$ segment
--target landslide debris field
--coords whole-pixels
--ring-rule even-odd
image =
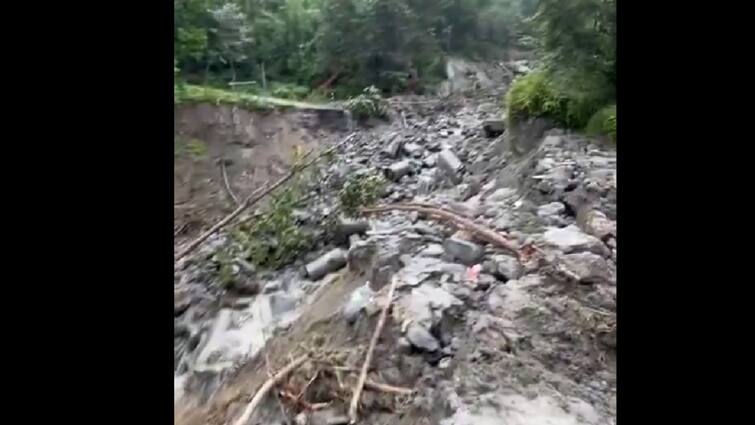
[[[284,176],[305,151],[337,148],[306,171],[292,219],[311,242],[294,260],[276,269],[250,263],[237,226],[260,218],[269,202],[258,203],[175,264],[175,400],[177,424],[236,424],[264,383],[300,356],[308,355],[264,395],[245,424],[348,424],[349,409],[370,342],[386,304],[389,311],[374,350],[356,412],[360,424],[526,425],[615,424],[616,406],[616,149],[536,120],[505,130],[500,101],[507,85],[492,77],[472,85],[474,90],[443,96],[403,96],[390,98],[388,120],[354,124],[347,114],[301,110],[250,112],[236,107],[201,104],[176,107],[176,251],[238,206],[237,202],[265,184]],[[335,208],[344,185],[361,175],[384,175],[385,189],[373,206],[348,218]]]

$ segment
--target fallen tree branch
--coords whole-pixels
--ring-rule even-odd
[[[353,133],[337,144],[322,152],[314,158],[304,163],[302,162],[315,151],[311,150],[302,156],[301,160],[292,167],[291,171],[273,184],[268,187],[268,182],[265,182],[262,187],[256,190],[244,200],[238,208],[213,226],[206,232],[190,243],[175,257],[174,261],[178,261],[196,248],[209,237],[227,224],[239,215],[246,209],[285,183],[298,173],[312,165],[324,156],[331,153],[350,140],[353,135]]]
[[[232,190],[229,183],[226,168],[225,161],[221,160],[220,162],[221,172],[225,188],[228,194],[236,205],[239,206],[239,201],[237,197]]]
[[[386,302],[381,312],[376,328],[369,345],[357,384],[354,390],[348,414],[351,424],[355,424],[357,420],[357,412],[360,399],[365,383],[375,347],[376,346],[380,335],[386,321],[389,309],[392,303],[393,296],[398,280],[394,277],[392,280],[388,293]]]
[[[479,224],[470,219],[449,210],[428,204],[406,204],[400,203],[366,208],[361,208],[360,211],[365,214],[372,213],[379,213],[393,210],[404,211],[415,211],[440,220],[448,221],[460,228],[475,234],[480,239],[504,249],[513,253],[519,258],[522,257],[519,249],[510,241],[497,232],[485,226]]]
[[[388,393],[395,394],[410,395],[415,393],[415,390],[411,388],[398,387],[387,384],[379,383],[369,380],[365,380],[365,388],[370,390]]]
[[[305,362],[310,359],[310,354],[308,353],[295,359],[263,384],[243,411],[242,415],[232,424],[235,425],[246,425],[249,419],[257,407],[272,388],[279,383],[290,373]]]

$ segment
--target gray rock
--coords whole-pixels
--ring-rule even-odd
[[[601,255],[608,255],[607,247],[598,239],[593,236],[583,233],[576,225],[570,225],[563,228],[549,228],[543,235],[543,240],[548,244],[558,248],[565,253],[572,253],[588,251]]]
[[[419,176],[417,186],[417,193],[421,195],[426,195],[430,193],[435,189],[436,185],[436,179],[431,176],[423,174]]]
[[[282,293],[275,293],[270,296],[270,305],[271,311],[274,316],[277,316],[293,310],[295,309],[297,301],[296,298],[290,295]]]
[[[357,319],[359,314],[371,301],[376,293],[371,288],[368,281],[368,283],[360,287],[353,291],[348,301],[344,306],[342,312],[347,321],[351,323]]]
[[[579,283],[604,283],[613,281],[613,273],[607,261],[602,257],[590,252],[582,252],[580,253],[569,254],[562,257],[562,261],[567,270],[576,277]]]
[[[189,291],[174,291],[174,316],[178,316],[184,313],[188,308],[191,304],[191,299]]]
[[[522,275],[522,267],[518,259],[512,256],[501,254],[491,256],[491,259],[483,263],[483,271],[499,278],[503,278],[504,281],[508,280],[517,279]]]
[[[374,243],[367,241],[359,241],[350,247],[347,256],[348,269],[356,273],[363,273],[369,271],[377,254],[377,248]]]
[[[486,137],[491,138],[497,137],[503,133],[505,129],[505,122],[500,119],[491,119],[483,121],[482,125],[484,133]]]
[[[305,267],[306,276],[313,280],[317,280],[329,273],[339,269],[345,266],[347,262],[346,256],[346,252],[340,248],[336,248],[317,259],[309,263]]]
[[[398,181],[402,177],[411,173],[412,171],[412,166],[410,161],[404,160],[393,164],[384,169],[384,173],[386,177],[390,180],[394,181]]]
[[[369,221],[362,219],[353,219],[341,216],[338,220],[335,231],[337,240],[343,242],[347,241],[350,236],[354,234],[364,234],[370,227]]]
[[[486,197],[486,203],[491,204],[496,204],[505,203],[513,199],[517,195],[517,190],[513,188],[500,188],[491,194]]]
[[[444,241],[444,248],[446,252],[463,264],[468,265],[472,265],[479,261],[484,252],[480,246],[472,242],[455,237],[451,237]]]
[[[416,143],[410,142],[403,145],[402,149],[408,156],[417,158],[422,156],[424,148]]]
[[[437,154],[432,154],[423,159],[423,165],[428,168],[432,168],[436,166],[437,162]]]
[[[434,352],[440,349],[440,345],[436,338],[426,329],[420,325],[415,323],[409,324],[406,334],[407,340],[415,347],[428,352]]]
[[[447,149],[443,149],[438,155],[438,164],[445,174],[454,184],[458,184],[462,182],[461,173],[463,170],[463,164],[455,154]]]
[[[537,211],[537,215],[548,225],[561,226],[566,223],[562,215],[567,210],[564,204],[560,202],[551,202],[553,203],[546,204],[539,207]]]
[[[590,210],[578,217],[578,222],[582,223],[582,227],[586,233],[605,241],[616,235],[616,222],[611,220],[602,212],[598,210]]]
[[[245,296],[252,296],[257,295],[260,291],[260,286],[258,281],[252,279],[244,278],[238,278],[229,283],[228,288],[234,293]]]
[[[440,256],[444,253],[444,249],[442,245],[438,244],[430,244],[424,249],[420,252],[420,255],[423,256],[432,257],[436,257]]]

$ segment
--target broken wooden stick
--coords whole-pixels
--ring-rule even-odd
[[[228,194],[233,201],[238,207],[239,201],[237,197],[232,190],[228,179],[225,161],[221,160],[220,162],[221,172],[225,188]]]
[[[256,190],[243,201],[237,209],[217,223],[208,230],[186,246],[175,258],[174,261],[178,261],[192,251],[213,234],[222,228],[239,215],[246,209],[257,202],[289,180],[298,173],[314,164],[321,158],[331,153],[347,142],[352,138],[353,133],[337,144],[322,152],[314,158],[306,162],[302,162],[315,151],[313,149],[308,152],[292,167],[291,171],[273,184],[268,187],[268,182],[265,182],[262,187]]]
[[[400,203],[396,204],[384,205],[361,209],[361,213],[378,213],[392,210],[407,211],[414,211],[425,214],[431,217],[448,221],[464,230],[471,232],[483,240],[513,253],[519,258],[521,254],[518,248],[514,246],[512,242],[505,238],[499,233],[485,226],[479,224],[468,218],[462,216],[457,213],[429,204],[406,204]]]
[[[290,373],[305,362],[310,359],[310,354],[308,353],[295,359],[273,376],[266,381],[260,388],[246,407],[241,416],[232,425],[246,425],[249,419],[263,399],[272,388],[279,383]]]
[[[351,424],[355,424],[357,420],[357,412],[360,399],[365,383],[375,347],[376,347],[378,340],[387,318],[388,311],[392,303],[393,296],[398,280],[395,276],[392,280],[388,293],[386,302],[382,309],[376,328],[369,345],[367,351],[357,384],[354,390],[348,414]]]

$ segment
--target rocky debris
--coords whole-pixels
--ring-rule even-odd
[[[472,265],[482,258],[484,251],[478,244],[456,237],[452,237],[445,240],[443,245],[446,252],[453,258],[458,260],[463,264],[468,265]]]
[[[561,260],[568,271],[580,283],[588,284],[591,283],[605,283],[613,281],[613,277],[607,261],[602,257],[590,252],[582,252],[563,256]]]
[[[494,138],[499,136],[504,133],[505,129],[505,122],[500,119],[489,119],[484,121],[483,121],[482,125],[485,136],[489,138]]]
[[[445,251],[442,245],[438,244],[430,244],[419,253],[421,256],[432,257],[438,257],[442,255]]]
[[[518,259],[512,256],[501,254],[491,256],[490,260],[485,261],[482,266],[483,271],[505,282],[514,279],[518,279],[522,273],[522,267]]]
[[[555,247],[567,254],[572,253],[588,251],[605,256],[609,254],[607,248],[602,241],[593,236],[584,233],[575,225],[570,225],[563,228],[549,228],[543,235],[543,239],[546,243]]]
[[[343,249],[337,248],[330,251],[319,258],[309,263],[305,267],[306,276],[313,280],[318,280],[329,273],[337,270],[345,266],[347,262],[346,253]]]
[[[411,173],[412,171],[412,166],[411,162],[407,160],[405,160],[392,164],[384,169],[384,174],[389,180],[394,181],[398,181],[402,177]]]
[[[440,344],[434,336],[425,328],[419,324],[413,323],[407,328],[406,335],[407,340],[416,348],[429,352],[434,352],[440,350]]]
[[[578,217],[578,222],[581,222],[582,227],[587,234],[594,236],[606,242],[610,238],[616,236],[616,222],[611,220],[602,212],[598,210],[588,210],[583,217]]]
[[[453,152],[447,149],[443,149],[438,155],[438,163],[440,168],[448,178],[451,181],[455,184],[459,184],[462,180],[461,173],[463,169],[463,164]]]

